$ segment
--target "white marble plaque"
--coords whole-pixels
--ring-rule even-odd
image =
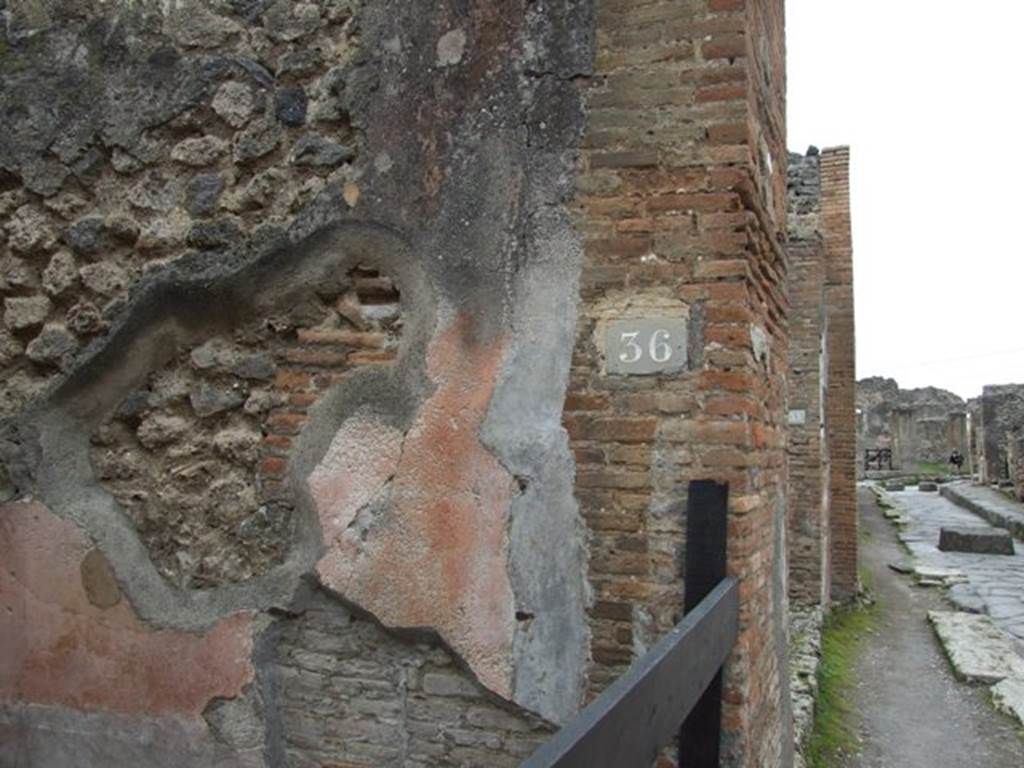
[[[605,372],[611,374],[642,375],[677,372],[686,370],[688,333],[686,320],[681,318],[646,318],[642,319],[609,321],[605,328]]]

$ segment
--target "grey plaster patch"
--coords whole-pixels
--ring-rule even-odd
[[[793,609],[790,616],[790,688],[792,696],[793,724],[793,742],[798,755],[806,745],[812,732],[818,694],[818,671],[822,656],[821,637],[824,618],[821,608],[807,609]]]
[[[791,679],[785,672],[790,669],[788,578],[789,568],[788,563],[786,490],[780,487],[775,505],[774,536],[775,563],[772,584],[772,612],[771,619],[776,650],[780,691],[779,695],[780,747],[780,763],[784,766],[793,765],[795,754],[793,698],[790,687]]]
[[[513,316],[514,340],[482,430],[482,438],[510,472],[521,479],[521,491],[512,503],[509,537],[510,575],[519,615],[514,638],[514,700],[554,722],[563,722],[573,715],[580,704],[588,643],[585,609],[589,599],[585,578],[586,558],[583,526],[573,494],[574,464],[561,418],[575,336],[576,301],[582,246],[566,216],[552,211],[536,220],[529,264],[516,278],[515,293],[526,298]]]

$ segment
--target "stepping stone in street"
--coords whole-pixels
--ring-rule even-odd
[[[1024,679],[1024,662],[1005,633],[996,626],[988,616],[957,612],[929,611],[928,616],[953,666],[956,675],[960,680],[993,684],[1009,678]]]
[[[1024,726],[1024,680],[1016,678],[1006,678],[992,688],[992,698],[996,708],[1012,716]]]
[[[938,484],[934,482],[930,481],[918,482],[918,490],[922,492],[938,492]]]
[[[980,527],[942,527],[940,531],[939,550],[949,552],[958,552],[978,554],[1009,555],[1015,555],[1012,537],[1009,532],[1004,530]]]
[[[901,491],[905,490],[905,486],[903,483],[896,481],[889,481],[884,484],[884,489],[888,491]]]

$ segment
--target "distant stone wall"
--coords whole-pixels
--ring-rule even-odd
[[[1019,500],[1024,501],[1024,424],[1012,430],[1008,437],[1007,445],[1008,465],[1013,491]]]
[[[874,377],[857,381],[857,407],[860,412],[860,422],[858,432],[858,458],[862,465],[865,449],[892,448],[894,468],[914,472],[923,464],[939,464],[945,466],[952,451],[957,450],[966,457],[970,450],[968,442],[966,422],[967,404],[954,393],[932,387],[904,390],[892,379]]]
[[[978,469],[981,483],[994,483],[1010,481],[1011,473],[1008,450],[1009,443],[1014,430],[1024,425],[1024,384],[985,386],[980,399],[978,425]]]

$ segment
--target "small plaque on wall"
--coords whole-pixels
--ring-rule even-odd
[[[806,425],[807,421],[807,414],[806,410],[800,409],[789,410],[787,421],[790,426],[799,426]]]
[[[608,322],[605,328],[605,371],[610,374],[643,375],[677,372],[687,369],[687,321],[681,318],[663,319],[649,319],[617,320]]]

